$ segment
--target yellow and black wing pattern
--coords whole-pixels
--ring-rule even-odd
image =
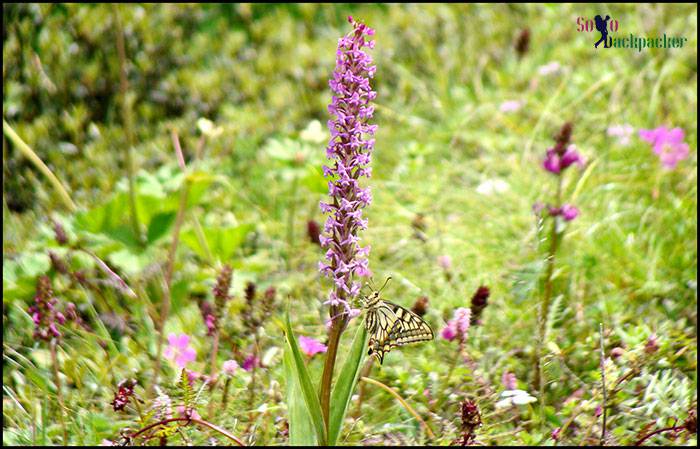
[[[380,300],[367,311],[366,326],[370,334],[368,355],[374,355],[383,363],[384,354],[390,351],[395,347],[418,342],[431,340],[435,337],[432,329],[423,319],[411,311],[390,302]]]

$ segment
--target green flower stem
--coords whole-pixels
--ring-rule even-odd
[[[76,211],[77,207],[60,181],[36,154],[19,136],[5,120],[3,120],[3,132],[12,142],[23,155],[29,159],[50,182],[68,209],[72,212]]]
[[[360,380],[378,386],[388,392],[398,400],[401,404],[410,414],[414,416],[419,423],[424,427],[426,432],[430,438],[435,439],[435,435],[432,431],[428,425],[420,416],[400,395],[396,390],[374,379],[366,377],[361,377]]]
[[[545,405],[544,396],[544,382],[543,363],[544,349],[546,342],[546,326],[552,294],[553,285],[552,278],[554,269],[555,257],[559,243],[559,236],[557,230],[558,217],[554,216],[552,220],[550,235],[550,245],[547,256],[547,267],[544,282],[544,289],[538,323],[539,326],[537,348],[535,360],[535,387],[539,392],[540,407],[543,414]],[[555,202],[555,207],[561,207],[562,186],[563,182],[561,174],[558,177],[557,190]]]
[[[320,395],[320,403],[327,434],[329,430],[330,416],[330,401],[333,373],[339,344],[340,338],[347,323],[341,318],[333,319],[329,337],[329,341],[322,375]],[[336,308],[332,307],[332,311]]]

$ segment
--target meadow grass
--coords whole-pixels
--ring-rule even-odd
[[[459,436],[459,403],[467,398],[477,401],[484,420],[476,439],[486,444],[552,444],[551,431],[562,428],[562,444],[598,444],[600,432],[599,322],[605,326],[606,358],[614,347],[624,347],[624,355],[606,362],[606,385],[634,373],[609,395],[607,417],[608,443],[632,444],[649,422],[661,428],[684,418],[697,401],[697,6],[687,5],[430,5],[326,6],[123,6],[130,87],[126,99],[134,115],[134,160],[144,232],[152,209],[174,212],[148,198],[177,199],[181,180],[169,129],[178,129],[189,168],[199,177],[174,260],[171,308],[164,332],[189,333],[199,356],[192,369],[206,373],[210,344],[195,297],[207,295],[223,262],[235,270],[220,361],[247,355],[251,344],[240,321],[246,281],[277,289],[276,319],[289,307],[297,332],[324,340],[327,309],[320,305],[331,285],[316,270],[324,252],[306,237],[307,220],[324,221],[317,204],[328,192],[319,170],[325,155],[328,86],[338,38],[346,33],[349,13],[376,29],[377,142],[370,181],[374,202],[364,211],[370,222],[361,239],[371,245],[370,266],[376,282],[392,275],[383,297],[409,308],[420,295],[430,298],[426,319],[438,333],[456,307],[466,307],[479,284],[492,291],[481,324],[470,328],[463,361],[452,343],[441,339],[391,352],[368,376],[394,388],[424,418],[437,437],[429,441],[419,422],[384,390],[364,384],[362,404],[351,403],[342,444],[447,444]],[[26,313],[38,275],[51,270],[46,249],[66,253],[54,240],[50,217],[62,222],[70,235],[110,264],[138,294],[135,300],[101,283],[99,295],[55,277],[55,288],[77,305],[94,330],[67,327],[59,351],[70,444],[95,444],[106,438],[116,440],[122,427],[136,429],[133,415],[115,413],[109,404],[120,379],[137,377],[145,397],[157,344],[157,319],[172,228],[143,248],[124,238],[128,222],[126,140],[120,113],[119,64],[112,32],[112,9],[106,5],[5,6],[3,117],[68,187],[73,200],[87,215],[122,193],[107,233],[93,232],[95,212],[82,222],[61,208],[60,197],[8,140],[4,140],[3,251],[3,387],[4,444],[58,444],[62,441],[48,347],[32,341],[32,318]],[[546,241],[531,208],[534,202],[552,200],[556,180],[540,166],[554,135],[567,120],[575,125],[572,140],[588,161],[579,176],[566,177],[563,196],[582,211],[568,226],[557,256],[545,362],[545,396],[526,406],[497,408],[503,371],[516,373],[519,388],[539,397],[531,385]],[[253,444],[286,444],[281,330],[271,318],[260,332],[261,356],[266,363],[250,396],[251,373],[241,371],[231,382],[232,401],[211,421]],[[600,14],[606,7],[627,34],[687,36],[687,47],[669,50],[593,50],[594,34],[576,33],[576,17]],[[662,125],[683,128],[692,153],[673,170],[666,170],[636,131]],[[248,226],[231,252],[214,248],[213,261],[199,244],[200,230]],[[636,128],[627,147],[605,133],[609,126],[626,123]],[[529,52],[518,58],[513,39],[526,26],[531,32]],[[205,116],[222,132],[202,140],[196,121]],[[660,434],[652,442],[694,444],[695,434],[672,441]],[[85,257],[71,263],[105,281]],[[499,105],[508,100],[523,102],[518,112],[502,112]],[[651,355],[643,350],[651,334],[658,336],[659,349]],[[187,429],[187,438],[203,444],[211,434]],[[555,61],[561,66],[555,74],[541,75],[539,68]],[[320,377],[322,356],[309,360],[311,374]],[[436,259],[446,254],[453,261],[448,276]],[[423,215],[425,240],[415,238],[418,214]],[[179,373],[164,362],[164,381],[174,381]],[[488,193],[483,184],[499,180],[504,189]],[[354,323],[341,344],[349,345]]]

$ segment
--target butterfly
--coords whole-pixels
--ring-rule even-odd
[[[423,319],[411,311],[391,302],[385,301],[380,298],[380,293],[391,278],[390,276],[379,290],[374,290],[369,296],[364,296],[361,300],[363,308],[366,312],[365,326],[370,335],[368,355],[377,357],[382,365],[385,354],[395,347],[417,342],[433,340],[434,336],[433,330]]]

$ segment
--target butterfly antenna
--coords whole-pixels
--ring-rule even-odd
[[[374,286],[373,279],[371,276],[368,280],[368,282],[366,283],[372,290],[376,290]]]
[[[392,278],[391,276],[388,276],[383,285],[379,290],[380,293]]]

